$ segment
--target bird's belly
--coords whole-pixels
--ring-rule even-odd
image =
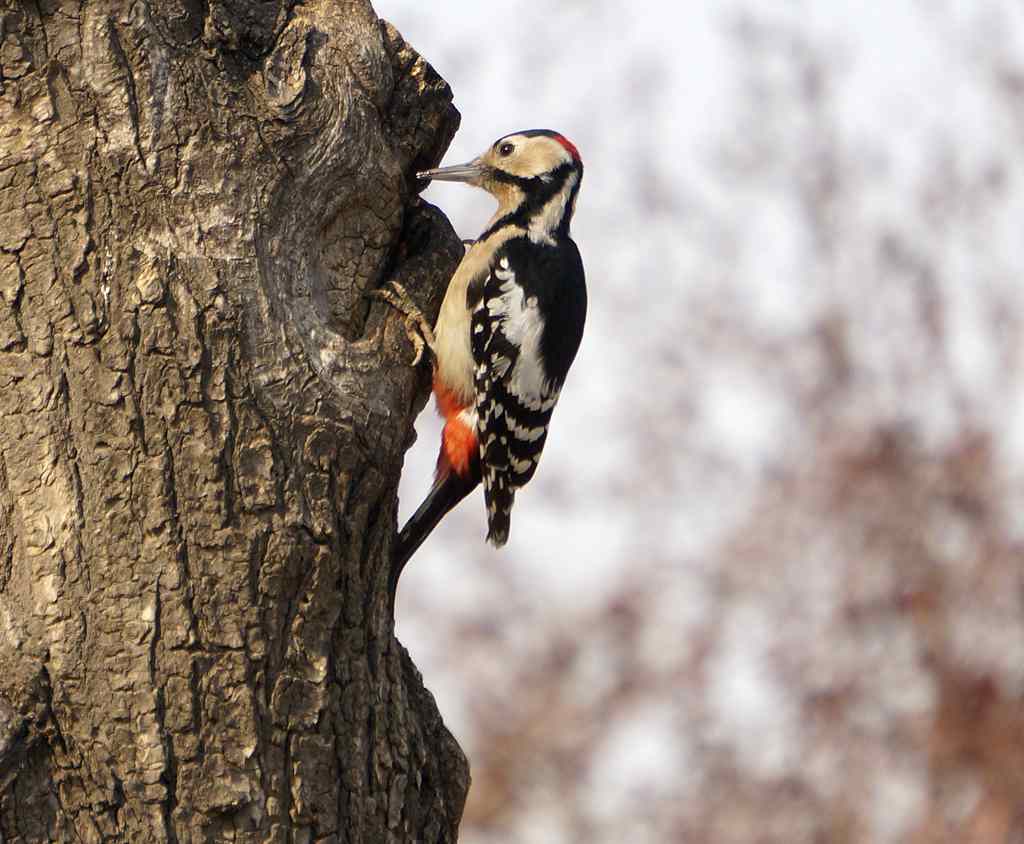
[[[451,281],[441,307],[435,330],[435,338],[437,367],[436,378],[465,407],[472,406],[474,399],[474,364],[470,344],[470,313],[466,306],[466,291],[469,279],[457,272]]]
[[[495,253],[510,238],[523,235],[524,229],[514,226],[507,226],[495,232],[485,240],[478,240],[470,247],[449,283],[440,311],[435,331],[438,366],[436,374],[447,389],[453,392],[466,407],[473,407],[475,394],[474,377],[475,364],[470,343],[471,313],[467,303],[467,290],[473,279],[487,276]]]

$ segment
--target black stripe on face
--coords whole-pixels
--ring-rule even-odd
[[[566,180],[574,170],[580,173],[565,210],[571,210],[571,201],[578,191],[582,173],[582,166],[564,163],[549,172],[547,181],[540,177],[520,177],[495,169],[492,174],[492,178],[503,183],[516,185],[523,191],[524,199],[516,209],[500,218],[480,236],[479,240],[484,240],[496,231],[508,225],[526,226],[532,216],[543,209],[545,205],[563,189]],[[557,231],[564,234],[568,232],[568,213],[564,213]]]
[[[566,237],[569,235],[569,228],[577,197],[582,179],[582,166],[580,166],[577,180],[571,191],[567,201],[565,211],[556,230],[559,236]]]
[[[539,177],[522,177],[494,167],[491,175],[494,180],[502,183],[515,185],[527,193],[537,188],[534,186],[540,181]]]

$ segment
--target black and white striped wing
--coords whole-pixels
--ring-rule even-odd
[[[561,384],[547,377],[541,355],[541,342],[545,322],[535,295],[530,295],[517,280],[507,258],[499,256],[483,282],[480,297],[473,308],[471,322],[471,344],[475,365],[475,384],[482,477],[488,520],[488,540],[499,547],[507,541],[515,491],[529,481],[537,467]]]

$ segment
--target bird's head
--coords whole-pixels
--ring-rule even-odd
[[[510,214],[519,209],[525,211],[540,210],[559,200],[567,226],[583,171],[582,161],[575,145],[561,134],[548,130],[526,130],[506,135],[495,142],[478,157],[464,164],[422,171],[417,174],[419,178],[446,181],[465,182],[485,189],[499,201],[499,214]]]

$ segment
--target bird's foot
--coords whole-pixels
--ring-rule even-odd
[[[401,284],[393,280],[388,282],[381,288],[371,291],[369,295],[387,302],[403,315],[407,335],[412,343],[415,352],[412,364],[415,368],[423,358],[424,349],[428,349],[436,360],[435,336],[429,322]]]

